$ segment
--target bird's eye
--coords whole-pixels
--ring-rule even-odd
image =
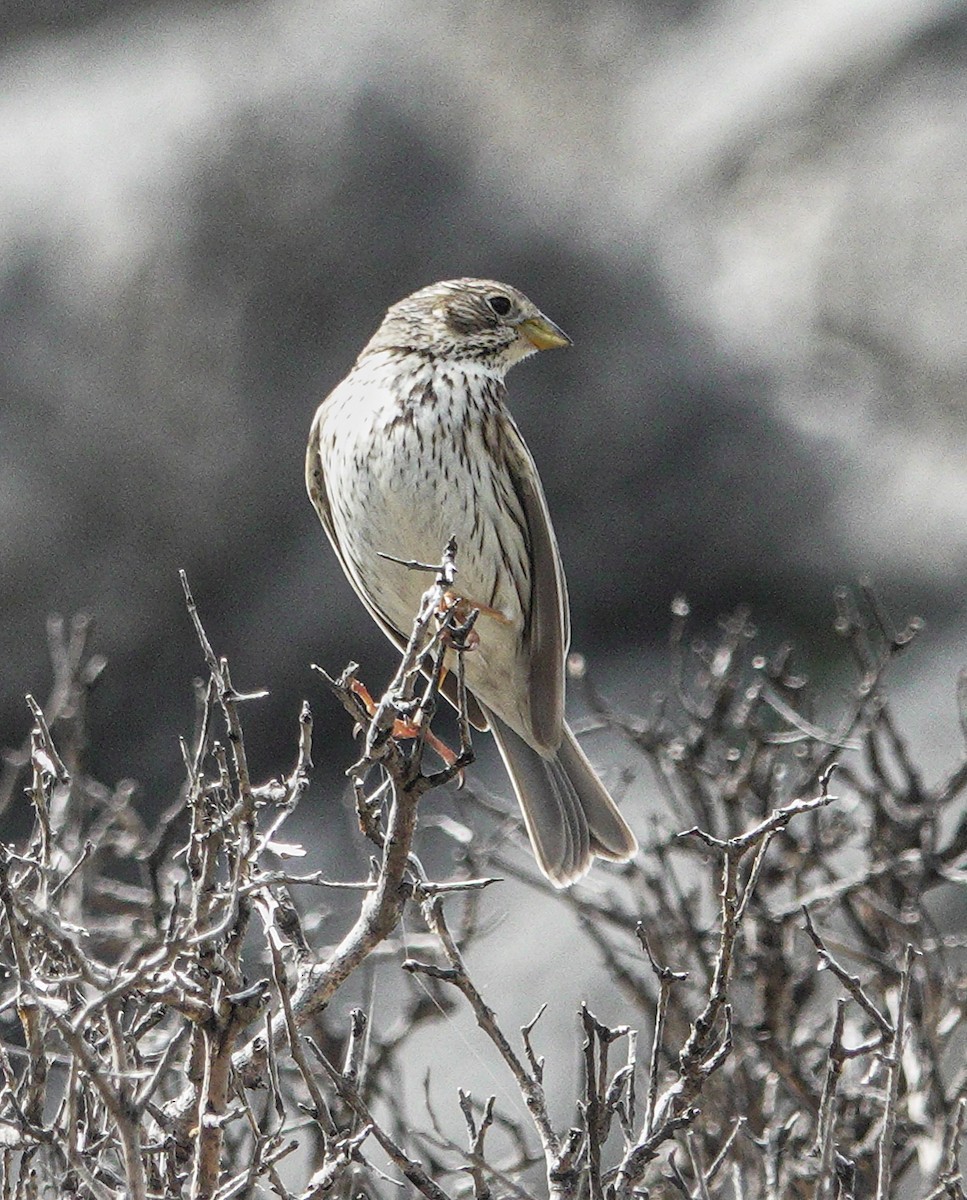
[[[493,295],[487,298],[487,304],[496,315],[500,317],[507,316],[511,310],[511,302],[505,295]]]

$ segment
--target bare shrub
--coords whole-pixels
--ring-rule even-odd
[[[21,754],[8,753],[0,793],[6,811],[28,794],[34,827],[22,847],[5,846],[0,861],[5,1038],[0,1050],[0,1197],[173,1197],[476,1196],[764,1198],[965,1197],[960,1165],[966,1094],[964,937],[939,926],[931,896],[963,885],[967,824],[959,809],[967,768],[928,786],[894,725],[883,673],[917,628],[893,631],[870,592],[838,596],[837,630],[854,667],[854,688],[832,728],[817,717],[832,704],[791,672],[789,648],[763,655],[745,612],[724,621],[716,645],[689,645],[685,604],[673,612],[671,685],[649,720],[620,717],[584,682],[596,716],[634,745],[653,773],[664,802],[636,861],[559,894],[584,935],[571,952],[603,961],[627,1020],[581,1009],[582,1046],[550,1048],[555,1057],[581,1051],[585,1079],[564,1128],[549,1113],[538,1019],[509,1032],[466,966],[466,949],[482,936],[484,891],[510,872],[547,894],[547,885],[498,838],[471,840],[454,879],[432,881],[413,852],[421,795],[453,778],[473,757],[465,721],[457,761],[436,773],[424,767],[424,736],[403,738],[401,720],[428,729],[438,695],[419,667],[442,656],[439,600],[452,578],[452,549],[427,593],[399,671],[371,716],[351,668],[328,686],[364,732],[361,757],[351,771],[360,830],[373,853],[371,876],[354,882],[291,873],[280,831],[310,782],[312,721],[307,705],[300,716],[294,767],[287,778],[254,784],[245,749],[240,696],[186,594],[208,669],[180,802],[146,829],[121,791],[105,789],[82,771],[85,693],[102,664],[88,653],[86,623],[51,628],[56,685]],[[397,1081],[413,1030],[460,1007],[473,1012],[482,1048],[522,1096],[522,1110],[457,1094],[467,1137],[458,1144],[428,1107],[406,1102]],[[392,1022],[357,1009],[347,1027],[327,1006],[377,948],[394,956],[402,975]],[[334,889],[354,897],[340,943],[322,949],[298,916],[306,894]],[[407,955],[399,926],[404,912],[425,934]]]

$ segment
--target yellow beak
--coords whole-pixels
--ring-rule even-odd
[[[530,343],[539,350],[563,347],[571,344],[571,339],[555,324],[542,315],[537,317],[528,318],[520,322],[519,330]]]

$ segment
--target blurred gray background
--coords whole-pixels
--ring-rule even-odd
[[[895,709],[933,779],[963,756],[953,690],[967,651],[967,5],[930,0],[645,0],[605,3],[466,3],[4,0],[0,19],[0,744],[20,745],[30,725],[22,693],[47,689],[46,614],[91,611],[108,662],[91,704],[91,770],[110,785],[132,776],[143,812],[172,802],[183,778],[177,738],[193,729],[192,679],[204,668],[176,576],[185,567],[215,649],[229,656],[237,687],[272,691],[245,711],[249,760],[257,780],[291,768],[300,700],[310,697],[317,722],[314,783],[287,835],[307,842],[306,866],[353,877],[367,868],[339,780],[354,752],[345,718],[308,670],[313,659],[336,671],[352,656],[375,689],[391,667],[389,651],[345,583],[303,490],[303,450],[314,407],[346,371],[390,302],[433,279],[479,273],[516,283],[573,336],[574,347],[529,361],[510,376],[512,407],[541,467],[569,575],[576,646],[623,709],[643,706],[666,670],[670,602],[686,593],[700,626],[740,603],[750,603],[768,644],[795,639],[811,669],[832,675],[831,589],[868,571],[898,619],[919,611],[929,628],[899,664]],[[487,893],[495,936],[473,949],[474,977],[512,1030],[553,996],[540,1030],[556,1120],[564,1122],[577,1068],[575,1010],[586,999],[605,1021],[631,1020],[593,955],[575,955],[575,920],[553,895],[509,882]],[[517,1102],[463,1014],[419,1035],[448,1121],[457,1084]],[[395,958],[379,969],[371,1006],[378,1029],[393,1021],[401,979]],[[453,844],[425,820],[418,848],[444,874]],[[305,899],[332,939],[346,927],[325,893]],[[634,788],[624,808],[647,844],[652,827]],[[599,739],[588,748],[613,785],[621,771]],[[506,782],[483,766],[471,772],[506,795]],[[434,806],[464,816],[458,800],[433,796]]]
[[[136,777],[145,805],[170,800],[181,781],[177,736],[192,729],[191,679],[203,667],[176,576],[185,567],[216,649],[230,656],[237,687],[272,690],[249,718],[249,751],[260,778],[291,765],[299,701],[312,696],[321,745],[335,732],[339,768],[353,756],[344,719],[308,672],[312,659],[336,670],[354,656],[374,688],[385,678],[390,656],[342,578],[303,490],[303,446],[315,406],[344,373],[391,301],[436,278],[479,273],[516,283],[573,336],[574,348],[529,363],[510,377],[513,407],[541,467],[570,578],[576,646],[596,662],[606,691],[631,650],[660,665],[672,597],[685,592],[703,620],[746,601],[766,628],[824,653],[834,586],[869,571],[898,617],[913,608],[931,623],[909,673],[924,729],[942,708],[953,731],[953,680],[962,662],[967,558],[967,319],[967,7],[938,0],[679,0],[552,5],[343,2],[137,3],[132,0],[7,0],[0,14],[0,357],[1,741],[18,744],[29,726],[22,693],[44,694],[49,678],[43,625],[48,612],[91,611],[108,664],[93,709],[93,769],[108,781]]]

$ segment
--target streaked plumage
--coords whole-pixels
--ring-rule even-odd
[[[556,886],[566,886],[586,872],[594,855],[622,861],[636,853],[635,839],[564,722],[564,667],[569,639],[568,599],[557,546],[535,464],[506,407],[504,376],[509,367],[538,349],[568,344],[568,338],[516,289],[491,281],[463,279],[434,284],[393,305],[352,369],[318,409],[310,436],[306,466],[308,492],[349,580],[384,632],[399,646],[404,645],[426,584],[425,577],[379,555],[405,560],[436,561],[450,536],[457,538],[458,593],[481,610],[476,627],[480,644],[465,656],[466,681],[473,697],[471,718],[479,728],[491,728],[511,778],[540,868]]]

